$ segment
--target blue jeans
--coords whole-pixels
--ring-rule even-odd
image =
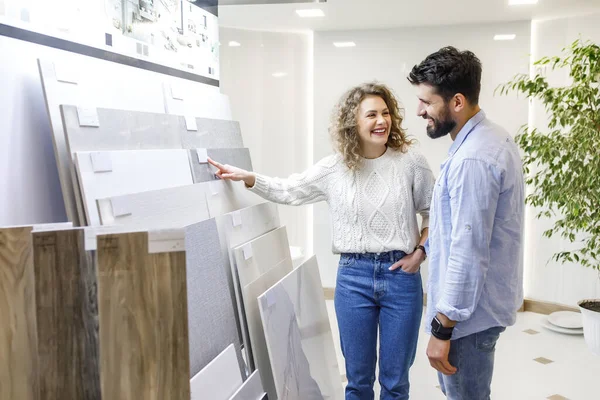
[[[379,327],[379,380],[381,387],[381,400],[403,400],[409,398],[409,370],[415,359],[419,329],[423,308],[423,292],[420,272],[410,274],[398,269],[392,272],[387,268],[406,255],[401,250],[378,254],[371,253],[361,254],[342,254],[339,265],[335,295],[335,306],[348,382],[346,389],[346,400],[374,400],[374,386],[377,357],[377,335]]]
[[[470,335],[451,342],[449,357],[450,364],[458,369],[455,375],[449,376],[438,373],[440,387],[449,400],[490,400],[491,384],[493,374],[495,347],[500,335],[505,329],[504,327],[493,327],[481,332]]]

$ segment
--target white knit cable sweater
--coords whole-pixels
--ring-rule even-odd
[[[333,222],[332,231],[332,248],[334,253],[374,253],[398,250],[411,253],[419,242],[420,234],[417,218],[417,212],[423,217],[422,229],[428,226],[430,203],[435,180],[426,160],[422,155],[411,149],[404,153],[389,148],[383,155],[376,159],[363,159],[360,168],[354,172],[348,169],[339,154],[328,156],[301,174],[295,174],[286,179],[272,178],[257,174],[255,184],[250,190],[272,202],[289,205],[299,205],[325,201],[329,204]]]

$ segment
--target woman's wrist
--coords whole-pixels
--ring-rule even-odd
[[[248,188],[253,188],[256,182],[256,176],[254,173],[250,172],[248,174],[243,180],[245,184]]]

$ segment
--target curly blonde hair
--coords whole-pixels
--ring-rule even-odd
[[[391,129],[387,143],[387,147],[405,152],[414,141],[407,138],[406,131],[401,127],[404,117],[402,109],[393,93],[387,86],[371,81],[352,88],[343,95],[334,109],[329,130],[336,149],[342,156],[345,163],[350,170],[355,170],[360,167],[361,159],[357,117],[360,104],[367,96],[377,96],[383,99],[389,110],[391,118]]]

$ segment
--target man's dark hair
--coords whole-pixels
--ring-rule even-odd
[[[470,51],[460,51],[451,46],[443,48],[436,52],[429,55],[419,65],[415,65],[409,75],[408,79],[410,83],[414,85],[421,84],[428,84],[432,86],[441,97],[447,102],[457,93],[463,94],[468,101],[474,105],[478,104],[481,85],[482,66],[480,60]]]

